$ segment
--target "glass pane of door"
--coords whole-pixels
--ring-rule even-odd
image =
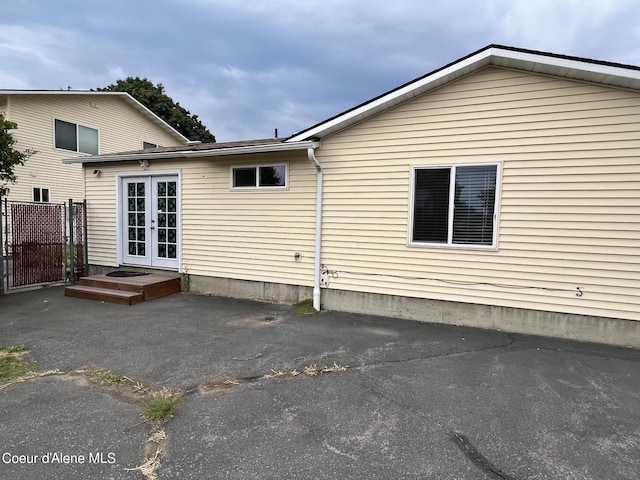
[[[130,181],[127,187],[127,201],[128,209],[127,214],[128,222],[127,226],[128,240],[128,254],[132,256],[140,256],[144,257],[146,253],[146,186],[144,181],[139,182]]]
[[[177,259],[177,181],[156,181],[156,197],[155,197],[157,216],[156,256],[160,259]]]

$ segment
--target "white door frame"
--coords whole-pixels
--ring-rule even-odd
[[[174,170],[169,171],[123,172],[116,174],[116,257],[117,265],[132,265],[176,270],[180,270],[181,262],[181,243],[182,239],[181,218],[181,172]],[[134,179],[145,183],[146,192],[152,192],[158,181],[167,180],[169,176],[177,182],[177,206],[176,210],[177,218],[176,224],[177,246],[176,259],[159,259],[154,249],[157,244],[157,229],[152,230],[151,225],[158,226],[158,213],[157,203],[150,193],[146,196],[145,221],[145,237],[149,242],[144,256],[133,257],[128,254],[128,216],[124,208],[124,203],[127,198],[127,194],[125,190],[126,180]]]

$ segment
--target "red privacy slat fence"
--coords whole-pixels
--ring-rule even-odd
[[[68,204],[20,202],[9,202],[5,200],[2,216],[0,239],[4,236],[4,244],[0,241],[0,248],[3,252],[0,268],[0,286],[8,288],[78,279],[83,275],[86,257],[85,227],[86,223],[84,202],[76,203],[70,200]],[[5,288],[0,288],[1,293]]]
[[[64,218],[64,212],[63,205],[49,204],[10,204],[12,233],[11,238],[13,265],[12,278],[12,286],[21,286],[42,283],[60,281],[64,280],[64,265],[63,260],[64,238],[63,232]]]

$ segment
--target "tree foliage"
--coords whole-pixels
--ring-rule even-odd
[[[17,124],[5,119],[4,115],[0,112],[0,197],[6,195],[9,190],[6,184],[16,182],[15,167],[18,165],[23,165],[27,157],[26,154],[14,149],[13,145],[17,142],[8,131],[17,128]]]
[[[115,83],[104,88],[98,88],[98,91],[110,91],[125,92],[129,94],[190,140],[199,140],[205,143],[215,143],[215,136],[202,124],[197,115],[193,115],[187,110],[171,99],[165,92],[162,84],[154,85],[149,79],[136,77],[128,77],[123,80],[119,80]]]

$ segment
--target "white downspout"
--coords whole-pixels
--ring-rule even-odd
[[[322,222],[323,188],[323,171],[321,166],[315,156],[315,150],[319,145],[314,143],[314,146],[307,149],[308,158],[317,170],[316,204],[315,249],[314,281],[313,294],[313,308],[320,311],[321,307],[321,290],[320,286],[321,272],[321,244]]]

